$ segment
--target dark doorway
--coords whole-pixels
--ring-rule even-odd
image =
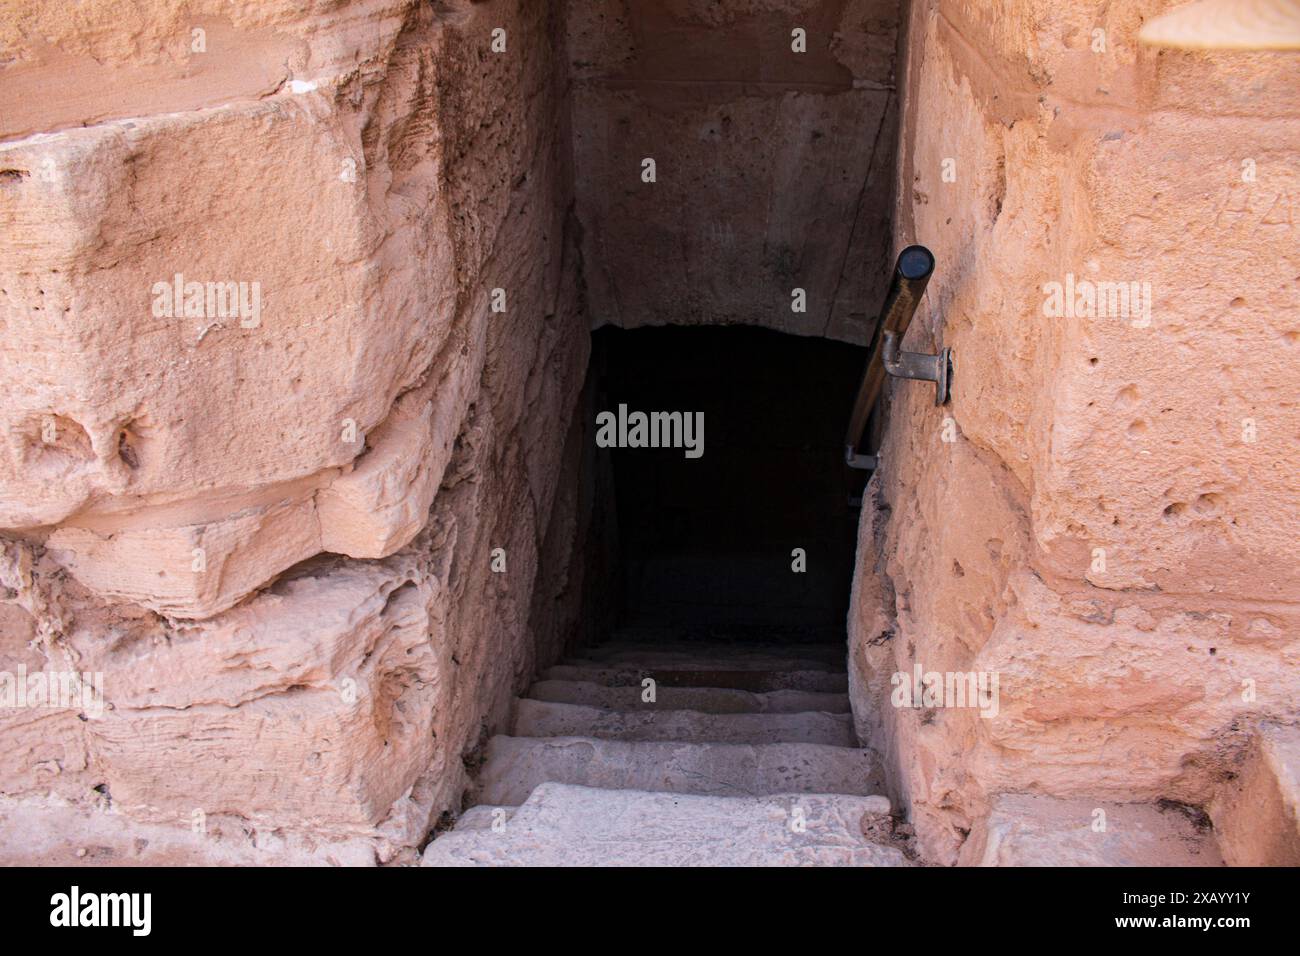
[[[607,581],[615,591],[621,628],[667,630],[680,639],[801,642],[843,641],[854,562],[857,512],[847,505],[854,477],[844,467],[841,450],[845,423],[865,359],[864,348],[744,326],[664,327],[629,330],[607,327],[594,333],[592,363],[594,413],[674,412],[703,414],[703,454],[691,459],[681,447],[609,448],[620,560]],[[796,549],[803,549],[806,570],[795,572]]]

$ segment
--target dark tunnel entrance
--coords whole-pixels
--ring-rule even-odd
[[[687,447],[614,447],[600,450],[609,491],[605,507],[617,524],[616,564],[605,575],[611,621],[617,630],[650,632],[672,640],[803,643],[843,642],[854,566],[857,510],[849,507],[849,496],[861,494],[862,475],[845,469],[840,446],[867,350],[838,342],[742,326],[668,326],[627,330],[608,326],[594,333],[589,381],[597,445],[651,443],[659,430],[664,444],[700,442],[690,425],[702,419],[702,442],[695,451]],[[681,432],[663,416],[637,435],[637,413],[683,412]]]

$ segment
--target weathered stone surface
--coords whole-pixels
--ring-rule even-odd
[[[435,169],[368,148],[357,119],[399,130],[438,93],[394,49],[399,28],[438,32],[429,15],[375,2],[344,16],[295,14],[289,7],[230,11],[238,27],[212,23],[198,11],[166,10],[147,28],[158,47],[131,36],[104,3],[88,5],[78,22],[95,32],[73,40],[64,24],[39,28],[70,41],[60,60],[19,30],[18,55],[0,75],[7,92],[36,75],[74,95],[45,116],[55,133],[0,144],[4,167],[12,174],[0,196],[8,251],[0,306],[7,329],[0,373],[20,384],[6,410],[6,443],[0,453],[0,526],[29,529],[65,522],[52,543],[78,578],[106,599],[135,601],[176,617],[206,617],[226,608],[300,559],[330,548],[367,557],[392,553],[419,530],[468,403],[464,382],[478,382],[474,360],[459,363],[446,389],[428,389],[430,434],[410,441],[430,445],[426,467],[390,464],[404,430],[393,400],[428,376],[433,358],[456,337],[457,243],[447,223],[456,190],[438,190]],[[200,82],[206,63],[232,63],[231,49],[256,59],[265,40],[278,55],[279,80],[268,90],[233,87],[150,113],[111,117],[85,128],[60,128],[59,108],[81,109],[104,90],[83,87],[88,70],[126,77],[138,49],[160,49],[159,77],[178,67],[186,82]],[[193,312],[158,307],[179,274],[182,283],[239,283],[254,312],[229,314],[218,299],[201,296]],[[188,580],[191,549],[214,537],[216,574],[207,582]],[[198,25],[211,29],[212,52],[190,56],[182,48]],[[319,512],[311,496],[330,485],[341,467],[348,472]],[[460,191],[496,188],[467,178]],[[118,87],[116,107],[134,96]],[[361,85],[376,95],[363,103]]]
[[[440,584],[408,558],[381,565],[346,566],[288,582],[212,622],[174,633],[166,644],[103,646],[91,634],[73,640],[87,647],[81,658],[110,676],[106,693],[112,709],[89,728],[117,806],[140,817],[185,820],[195,808],[208,813],[238,812],[252,819],[292,827],[363,827],[376,825],[433,759],[433,730],[447,666],[435,648],[444,642],[440,622],[444,616]]]
[[[0,41],[8,52],[3,76],[7,104],[0,139],[121,119],[198,110],[233,100],[268,96],[292,80],[306,83],[352,69],[376,50],[390,49],[406,21],[407,7],[398,0],[367,0],[341,7],[314,7],[306,17],[301,4],[280,0],[161,0],[144,10],[105,0],[90,0],[80,5],[75,19],[40,4],[12,9],[0,24]],[[463,2],[452,0],[447,11],[459,13]]]
[[[377,862],[375,848],[365,839],[324,840],[296,835],[279,830],[271,832],[252,830],[242,818],[194,818],[192,826],[180,827],[143,823],[119,813],[49,801],[28,803],[0,797],[0,858],[6,866],[370,866]]]
[[[904,346],[955,349],[953,402],[937,409],[925,384],[892,382],[879,468],[864,507],[847,674],[859,740],[882,758],[927,860],[1021,856],[1032,833],[998,815],[1013,793],[1123,807],[1166,799],[1210,810],[1230,860],[1293,861],[1292,748],[1266,728],[1295,726],[1300,620],[1293,371],[1300,309],[1295,236],[1297,76],[1293,53],[1149,48],[1137,34],[1173,3],[1033,0],[908,5],[906,30],[884,0],[415,3],[161,0],[146,11],[111,0],[85,0],[72,18],[56,5],[27,4],[0,17],[0,518],[0,667],[102,671],[108,711],[27,707],[0,714],[0,790],[52,836],[36,854],[64,861],[55,819],[64,812],[118,859],[197,861],[184,837],[194,813],[364,847],[347,861],[408,859],[443,811],[458,807],[483,743],[508,725],[513,698],[589,631],[581,607],[609,553],[592,546],[589,410],[578,403],[591,324],[740,323],[866,342],[891,246],[924,241],[940,264]],[[613,733],[730,733],[809,722],[842,728],[850,707],[838,680],[790,676],[773,685],[764,671],[839,669],[805,648],[771,648],[746,660],[695,646],[604,650],[534,686],[537,698],[620,712],[590,715]],[[995,673],[1002,683],[997,710],[890,706],[892,674],[925,671]],[[1050,284],[1138,282],[1137,315],[1052,314]],[[654,706],[617,676],[626,667],[731,671],[730,686],[660,686]],[[1142,855],[1147,842],[1100,847],[1070,837],[1051,851],[1062,862]],[[148,830],[158,856],[134,850],[133,826]],[[494,28],[510,37],[507,55],[488,48]],[[794,28],[807,30],[808,53],[790,50]],[[641,181],[643,158],[657,159],[657,182]]]
[[[196,860],[183,841],[195,813],[238,816],[252,831],[359,840],[368,858],[391,862],[425,839],[439,813],[460,805],[469,753],[558,644],[532,638],[571,630],[574,605],[560,603],[580,533],[575,490],[561,481],[580,459],[585,432],[565,442],[587,355],[566,165],[560,15],[546,5],[385,2],[305,9],[296,4],[162,4],[145,22],[109,0],[90,0],[72,22],[32,9],[0,23],[7,58],[0,70],[4,123],[0,146],[0,377],[12,386],[0,422],[0,521],[25,568],[2,595],[30,613],[35,638],[104,673],[108,710],[99,720],[21,714],[0,742],[7,792],[66,794],[72,815],[110,803],[123,833],[154,841],[154,826],[180,827],[160,861]],[[167,313],[154,288],[180,274],[185,282],[243,282],[260,290],[260,315]],[[511,36],[511,57],[486,55],[494,27]],[[192,27],[206,30],[207,52],[189,50]],[[490,312],[490,292],[507,291],[507,311]],[[506,574],[491,571],[495,548],[509,556]]]
[[[316,494],[315,500],[322,531],[321,549],[358,558],[383,558],[409,543],[421,529],[452,456],[455,439],[479,381],[472,364],[454,361],[442,379],[401,396],[387,419],[367,438],[368,452]]]
[[[618,642],[583,650],[584,657],[609,665],[630,664],[651,668],[678,669],[759,670],[782,671],[815,670],[835,671],[843,669],[844,648],[836,646],[825,648],[818,645],[759,646],[755,647],[741,645],[719,646],[665,643],[647,644]]]
[[[814,743],[845,747],[857,746],[850,715],[821,713],[761,714],[709,714],[686,710],[646,711],[635,712],[604,710],[599,708],[522,698],[516,704],[513,735],[524,737],[592,736],[607,739],[631,741],[668,741],[759,744],[764,743]]]
[[[674,742],[632,742],[586,738],[528,738],[497,736],[489,741],[484,765],[475,786],[479,803],[520,805],[538,784],[550,781],[605,789],[644,790],[724,796],[745,796],[786,793],[840,793],[866,795],[880,792],[881,783],[876,762],[866,750],[816,744],[693,744]]]
[[[1001,794],[994,799],[989,817],[978,822],[962,851],[960,864],[979,866],[1220,866],[1223,862],[1207,822],[1200,828],[1176,806],[1161,809],[1149,804],[1096,802],[1084,799],[1069,800],[1019,794]]]
[[[695,635],[685,635],[681,627],[654,624],[616,626],[598,643],[583,649],[583,656],[598,657],[619,656],[647,664],[662,663],[661,657],[687,657],[697,663],[702,660],[728,661],[742,667],[747,662],[799,659],[817,660],[822,667],[843,669],[846,648],[836,643],[800,641],[791,643],[785,629],[777,627],[767,634],[755,633],[755,628],[739,627],[724,640],[706,635],[713,630],[707,626],[698,629]]]
[[[2,146],[3,164],[24,173],[1,197],[12,254],[5,257],[6,376],[23,384],[7,408],[0,521],[7,527],[50,525],[77,513],[114,513],[189,500],[191,511],[211,507],[210,496],[229,498],[346,464],[362,450],[362,442],[341,440],[347,419],[361,436],[385,418],[394,396],[417,379],[447,332],[437,317],[451,288],[380,280],[390,252],[379,244],[392,210],[366,205],[363,174],[342,182],[339,171],[362,150],[341,127],[330,97],[318,92],[68,131]],[[157,285],[168,288],[179,273],[185,282],[241,282],[260,291],[257,313],[220,315],[220,302],[203,300],[198,315],[159,315]],[[392,324],[387,317],[401,308],[419,314],[423,321]],[[302,237],[322,237],[313,255],[302,255]],[[56,442],[46,441],[41,429],[53,418]],[[46,160],[53,164],[52,182],[42,178]],[[408,228],[402,246],[418,242]],[[407,285],[417,301],[397,292]],[[263,156],[277,156],[268,172]]]
[[[0,794],[13,795],[32,793],[74,793],[87,787],[90,758],[82,709],[75,705],[83,700],[64,702],[45,693],[39,702],[21,706],[27,699],[25,692],[20,696],[19,683],[26,685],[32,675],[65,672],[64,660],[52,661],[39,646],[35,621],[27,611],[15,604],[0,604]],[[55,682],[47,680],[46,688]]]
[[[883,0],[713,4],[580,0],[569,5],[569,59],[574,79],[573,132],[578,211],[584,225],[584,255],[595,323],[625,326],[702,323],[742,323],[865,343],[885,276],[894,135],[893,61],[899,5]],[[792,28],[806,31],[806,53],[792,50]],[[642,181],[643,159],[656,162],[656,182]],[[792,309],[795,288],[807,294],[803,310]]]
[[[490,829],[494,824],[499,828],[503,824],[509,821],[519,808],[515,807],[501,807],[482,804],[470,808],[458,817],[455,825],[455,829],[462,832],[471,830]]]
[[[1241,866],[1300,866],[1300,728],[1265,725],[1260,728],[1252,745],[1246,753],[1237,776],[1220,791],[1210,809],[1220,847],[1227,864]]]
[[[1300,50],[1300,11],[1288,0],[1201,0],[1196,3],[1178,7],[1144,24],[1138,38],[1145,44],[1178,49],[1241,50]]]
[[[652,678],[661,686],[686,687],[714,687],[743,690],[758,693],[780,690],[800,690],[821,693],[844,693],[847,688],[847,675],[821,670],[718,669],[703,667],[694,669],[653,667],[609,666],[575,661],[547,668],[540,676],[541,680],[595,683],[610,686],[639,686],[646,677]]]
[[[795,713],[813,711],[832,713],[846,713],[850,711],[848,695],[787,690],[757,693],[727,688],[665,686],[656,688],[654,702],[643,700],[644,689],[640,686],[614,687],[592,683],[545,680],[531,684],[527,696],[540,700],[583,705],[611,710],[634,711],[691,710],[706,713]]]
[[[173,618],[207,618],[230,607],[292,565],[321,551],[320,527],[313,499],[309,496],[241,510],[228,517],[208,523],[170,527],[121,525],[118,521],[100,529],[64,525],[47,539],[48,551],[84,585],[107,599],[134,602]]]
[[[536,788],[497,833],[476,817],[469,829],[457,828],[433,841],[423,854],[423,866],[513,865],[518,866],[905,866],[909,864],[900,850],[865,840],[859,823],[863,816],[888,813],[888,802],[881,797],[815,794],[722,798],[621,790],[616,792],[547,782]],[[805,827],[791,826],[797,812]]]
[[[1137,31],[1154,10],[1139,3],[1062,5],[1046,0],[1006,0],[986,9],[948,2],[910,8],[901,111],[896,242],[928,244],[939,265],[903,347],[917,351],[955,350],[952,403],[935,409],[932,389],[912,382],[892,383],[881,461],[864,509],[851,645],[851,683],[863,741],[887,756],[897,800],[908,807],[924,855],[951,863],[996,791],[1209,805],[1261,720],[1294,721],[1298,570],[1291,555],[1300,499],[1284,461],[1299,421],[1286,392],[1299,312],[1294,236],[1296,74],[1289,54],[1155,51],[1137,44]],[[1000,714],[984,720],[970,709],[890,707],[891,675],[917,666],[936,672],[992,671],[1002,676]],[[1051,285],[1068,280],[1149,283],[1150,311],[1055,315],[1047,307]]]
[[[1113,799],[1156,799],[1174,792],[1205,802],[1210,792],[1205,775],[1213,767],[1228,768],[1227,757],[1240,734],[1227,729],[1255,714],[1285,714],[1300,689],[1300,676],[1287,658],[1272,647],[1233,639],[1230,613],[1183,612],[1168,606],[1159,618],[1139,616],[1131,606],[1119,606],[1113,620],[1098,619],[1092,606],[1072,606],[1033,575],[1017,571],[1007,583],[1007,597],[1012,604],[972,662],[974,670],[1000,674],[1000,701],[997,715],[976,721],[979,744],[968,757],[968,767],[997,788],[1032,778],[1059,795],[1088,792]],[[1032,638],[1051,629],[1051,645],[1040,645]],[[1086,725],[1091,745],[1081,748],[1077,734]],[[1189,767],[1186,754],[1193,747],[1202,755]],[[1263,689],[1256,695],[1243,694],[1250,681]]]

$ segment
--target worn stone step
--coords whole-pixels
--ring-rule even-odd
[[[793,645],[761,647],[678,644],[674,645],[607,644],[584,649],[582,657],[564,663],[586,663],[693,669],[744,670],[821,670],[846,671],[846,648],[838,645],[828,650],[815,645],[804,647]]]
[[[684,654],[746,654],[755,652],[788,657],[838,657],[845,653],[845,639],[833,641],[810,641],[770,640],[752,641],[730,640],[693,640],[665,635],[658,636],[630,631],[615,631],[608,641],[587,645],[601,653],[611,650],[645,650]]]
[[[750,649],[798,647],[820,653],[833,650],[844,651],[845,643],[842,627],[799,628],[795,631],[781,627],[764,627],[752,625],[727,625],[716,628],[680,625],[621,626],[614,629],[603,642],[594,646],[633,645],[646,647],[693,648],[718,648],[728,652],[737,648]]]
[[[713,687],[745,690],[758,693],[786,689],[828,693],[843,693],[847,691],[847,673],[820,669],[780,670],[687,668],[683,666],[661,667],[648,667],[636,665],[606,665],[593,662],[555,665],[542,672],[541,679],[576,681],[616,686],[639,686],[643,677],[652,677],[662,686],[687,687]]]
[[[1265,724],[1259,728],[1242,757],[1235,776],[1223,785],[1211,808],[1218,840],[1226,862],[1233,866],[1300,866],[1300,727]]]
[[[795,690],[784,690],[756,693],[737,689],[657,686],[654,703],[643,702],[641,686],[613,687],[590,682],[542,680],[533,684],[526,695],[532,699],[596,707],[608,710],[638,711],[643,710],[691,710],[707,713],[793,713],[811,711],[834,713],[850,713],[848,694],[819,693]]]
[[[1019,793],[1005,793],[994,796],[989,814],[975,823],[958,859],[962,866],[1221,866],[1223,861],[1206,818],[1201,825],[1175,804],[1163,807],[1147,803],[1115,803],[1084,798],[1059,798]]]
[[[466,831],[492,828],[494,824],[499,827],[509,821],[517,811],[518,807],[504,807],[485,804],[478,804],[463,812],[455,822],[455,831]]]
[[[538,784],[553,782],[608,789],[624,789],[725,796],[751,796],[786,793],[837,793],[868,795],[884,790],[878,767],[867,750],[806,743],[737,744],[623,741],[581,737],[532,738],[496,736],[487,743],[485,761],[476,783],[476,802],[500,805],[520,805]]]
[[[500,831],[482,828],[454,830],[435,839],[426,849],[421,863],[428,866],[905,866],[909,863],[897,848],[868,841],[863,835],[862,819],[887,815],[890,806],[884,797],[835,794],[807,794],[730,798],[625,790],[614,791],[546,782],[538,786]]]
[[[624,741],[666,741],[732,743],[814,743],[845,747],[857,747],[851,715],[816,712],[715,714],[686,710],[621,711],[525,698],[517,701],[513,731],[515,737],[536,737],[585,736]]]

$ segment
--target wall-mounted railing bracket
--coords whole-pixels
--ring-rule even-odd
[[[900,347],[901,336],[888,328],[884,332],[882,359],[886,373],[894,377],[934,382],[936,386],[936,405],[944,405],[948,398],[951,373],[951,348],[944,347],[937,355],[904,351]]]
[[[849,468],[861,470],[875,470],[878,466],[878,456],[857,454],[851,446],[846,449],[845,461]]]

